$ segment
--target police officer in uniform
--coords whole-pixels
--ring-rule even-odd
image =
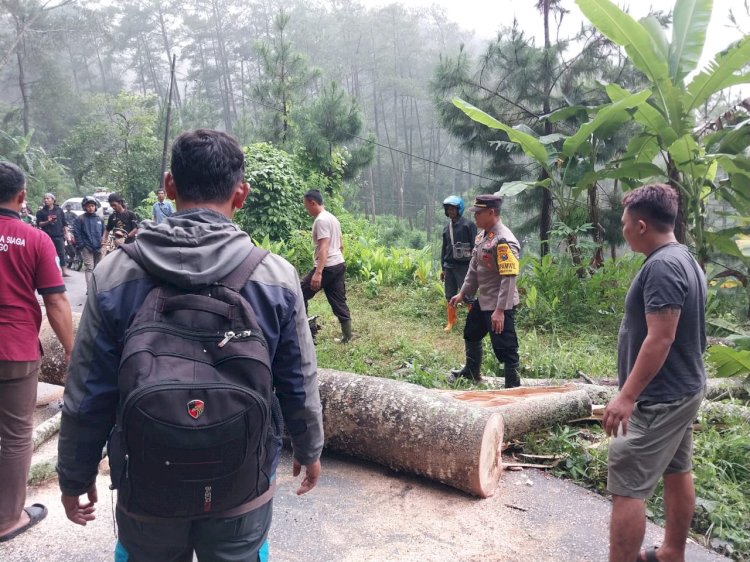
[[[461,377],[476,381],[480,380],[482,357],[482,340],[489,332],[493,349],[498,361],[504,364],[505,388],[520,387],[518,342],[515,330],[515,307],[519,301],[516,280],[519,270],[520,245],[514,234],[499,220],[502,198],[492,195],[478,195],[469,211],[474,213],[475,223],[481,231],[477,236],[468,272],[459,293],[451,298],[450,305],[455,307],[467,296],[472,296],[479,290],[479,297],[468,315],[464,331],[466,363],[462,369],[453,371],[449,380],[453,381]]]

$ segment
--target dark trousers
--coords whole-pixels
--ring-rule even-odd
[[[321,288],[324,292],[335,316],[341,321],[351,320],[350,312],[346,300],[345,273],[345,263],[341,263],[336,265],[324,268],[322,272]],[[314,268],[301,280],[301,286],[307,312],[308,301],[316,295],[318,291],[312,289],[310,283],[315,270]]]
[[[119,543],[116,550],[116,559],[125,560],[129,562],[192,562],[194,551],[200,562],[227,562],[236,561],[251,562],[267,560],[267,535],[271,524],[272,514],[272,501],[244,515],[232,518],[209,518],[186,521],[145,522],[134,519],[117,508],[116,515],[119,534]]]
[[[468,314],[464,331],[464,340],[471,342],[481,341],[489,333],[494,353],[498,361],[506,365],[515,366],[519,365],[518,342],[514,323],[515,309],[505,310],[503,333],[498,334],[492,331],[491,326],[492,311],[481,311],[476,303]]]
[[[66,267],[65,244],[63,236],[57,237],[50,237],[55,247],[59,260],[59,265],[62,269]]]

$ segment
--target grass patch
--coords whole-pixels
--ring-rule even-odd
[[[694,473],[696,493],[696,508],[692,523],[692,535],[697,541],[739,561],[750,561],[750,427],[742,420],[727,419],[715,424],[702,416],[694,436]],[[564,459],[554,470],[554,475],[566,478],[606,496],[608,439],[599,425],[584,427],[560,426],[525,436],[523,448],[531,453],[563,455]],[[657,524],[664,525],[663,483],[660,483],[654,494],[646,503],[648,517]]]
[[[459,367],[464,361],[463,329],[467,310],[459,309],[457,326],[447,335],[443,330],[446,320],[445,299],[434,286],[418,287],[380,287],[376,295],[372,295],[367,287],[350,281],[347,289],[355,339],[346,346],[333,342],[340,334],[340,327],[322,293],[309,302],[309,313],[320,316],[321,329],[317,338],[318,364],[323,367],[382,377],[401,379],[428,387],[447,386],[445,379],[451,368]],[[549,333],[522,326],[518,327],[522,377],[572,379],[579,370],[593,377],[614,377],[616,365],[616,334],[599,333],[594,329],[583,327],[574,334],[561,332]],[[489,338],[485,338],[483,375],[502,375],[502,370],[492,351]]]

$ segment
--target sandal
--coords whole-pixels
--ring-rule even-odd
[[[646,549],[641,553],[640,552],[636,561],[637,562],[659,562],[656,552],[659,547],[655,546],[650,548]]]
[[[21,534],[35,525],[45,518],[48,512],[46,507],[41,504],[34,504],[23,509],[29,515],[29,521],[24,525],[4,535],[0,536],[0,542],[5,542],[10,540]]]

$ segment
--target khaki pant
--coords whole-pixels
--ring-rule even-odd
[[[82,248],[81,253],[85,270],[85,277],[87,285],[89,285],[95,268],[101,260],[103,256],[103,252],[102,249],[94,251],[88,248]]]
[[[33,452],[32,436],[33,430],[33,415],[36,403],[38,377],[41,360],[29,362],[0,361],[0,528],[8,527],[20,518],[26,498],[26,485]]]

